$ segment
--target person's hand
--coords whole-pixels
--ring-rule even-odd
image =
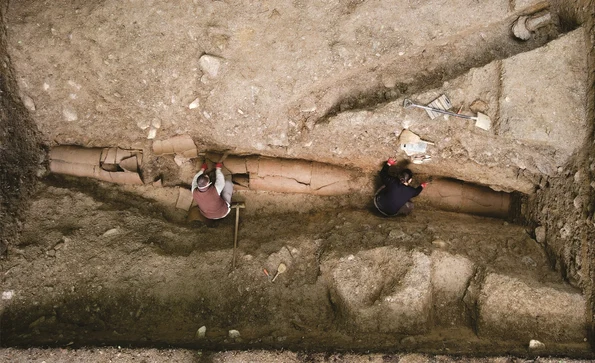
[[[424,182],[420,184],[422,187],[422,188],[426,188],[426,187],[428,184],[428,182]]]
[[[396,161],[395,160],[394,158],[390,158],[387,160],[387,164],[390,166],[394,165]]]
[[[221,169],[223,165],[221,162],[217,162],[219,163],[216,163],[216,167],[217,169]]]
[[[206,162],[204,163],[203,163],[201,168],[204,172],[208,167],[208,166]]]

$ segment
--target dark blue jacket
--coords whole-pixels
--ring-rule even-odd
[[[394,215],[398,212],[400,208],[412,198],[420,194],[423,189],[422,185],[416,188],[402,184],[399,179],[389,174],[389,165],[385,163],[380,172],[380,177],[384,186],[376,196],[376,203],[379,209],[384,213],[388,215]]]

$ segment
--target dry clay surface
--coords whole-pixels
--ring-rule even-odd
[[[405,157],[397,138],[406,127],[435,143],[428,151],[432,161],[417,168],[419,172],[456,178],[490,186],[498,190],[532,192],[540,174],[553,175],[583,143],[585,138],[586,77],[585,28],[568,34],[554,8],[543,2],[476,1],[458,0],[447,5],[432,1],[396,2],[325,1],[317,2],[262,2],[184,1],[180,2],[106,1],[100,3],[23,1],[10,3],[7,13],[9,50],[20,88],[20,96],[49,144],[150,149],[152,141],[189,134],[202,149],[233,149],[236,154],[254,154],[312,160],[371,171],[387,156]],[[423,110],[402,108],[405,97],[424,104],[443,93],[450,96],[454,109],[470,116],[482,111],[492,119],[492,128],[486,131],[475,126],[472,120],[441,117],[431,121]],[[524,42],[514,39],[509,30],[519,15],[551,11],[551,21]]]
[[[292,363],[310,362],[315,363],[343,362],[356,363],[383,363],[387,362],[420,363],[432,362],[451,363],[455,362],[466,363],[559,363],[561,359],[551,358],[524,359],[511,357],[474,358],[451,357],[446,355],[434,356],[418,354],[369,354],[337,353],[333,354],[321,353],[296,353],[285,351],[272,352],[268,351],[258,351],[244,352],[232,351],[212,353],[207,352],[178,349],[166,349],[162,350],[152,349],[137,350],[131,349],[100,348],[96,349],[71,350],[67,349],[31,349],[27,350],[9,349],[0,349],[0,358],[10,361],[18,360],[23,363],[36,363],[42,360],[48,363],[108,362],[119,363],[145,362],[192,363],[200,362],[227,363],[242,363],[246,362],[277,363],[281,362]],[[589,360],[578,360],[565,358],[563,362],[574,363],[587,363]]]

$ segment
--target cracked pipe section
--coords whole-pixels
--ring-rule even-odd
[[[224,163],[238,188],[283,193],[299,193],[323,196],[335,196],[359,193],[372,192],[369,187],[370,176],[359,171],[328,164],[303,160],[298,160],[252,156],[229,156]],[[50,168],[52,173],[83,177],[89,177],[105,181],[126,184],[142,184],[139,174],[130,170],[124,163],[132,158],[142,159],[141,150],[125,150],[118,148],[84,148],[73,146],[60,146],[52,149]],[[417,199],[422,203],[441,210],[499,218],[507,218],[510,206],[510,194],[503,192],[496,192],[489,188],[455,180],[441,179],[431,183]],[[190,207],[190,203],[183,203],[185,210]]]
[[[361,174],[351,170],[332,165],[309,161],[259,157],[255,156],[242,158],[238,157],[230,157],[225,160],[225,167],[233,174],[249,174],[248,189],[288,193],[304,193],[324,196],[348,194],[359,190],[363,180]]]
[[[59,146],[51,149],[50,154],[50,172],[58,174],[62,174],[80,177],[89,177],[109,182],[124,184],[144,184],[137,171],[142,161],[142,151],[138,150],[126,150],[118,148],[83,148],[75,146]]]

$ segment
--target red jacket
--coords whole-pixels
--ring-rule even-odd
[[[193,199],[197,204],[203,216],[209,219],[219,219],[225,217],[229,212],[229,207],[226,201],[218,194],[216,189],[214,186],[210,186],[206,191],[202,192],[199,189],[195,189],[193,193]]]

